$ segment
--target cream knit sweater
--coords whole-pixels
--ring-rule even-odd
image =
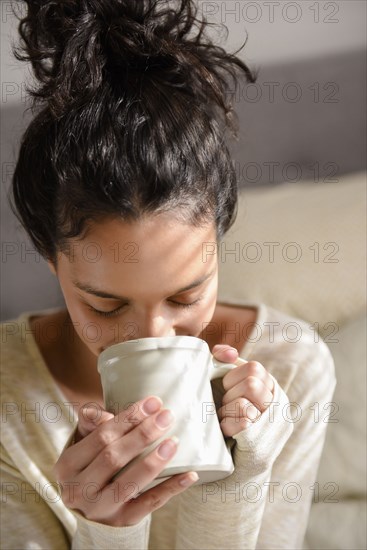
[[[77,424],[73,409],[58,389],[45,364],[32,334],[29,322],[32,313],[25,313],[16,320],[2,323],[2,391],[1,485],[2,489],[1,549],[113,549],[140,550],[255,549],[302,548],[311,502],[315,495],[315,480],[328,422],[334,420],[332,399],[336,381],[333,361],[327,346],[305,322],[288,316],[262,304],[243,304],[258,309],[257,322],[240,354],[242,358],[260,361],[275,379],[274,401],[256,422],[230,440],[235,469],[232,475],[220,481],[193,486],[135,525],[121,528],[108,526],[87,520],[64,506],[51,471]],[[219,403],[223,390],[220,379],[213,387],[215,402]]]

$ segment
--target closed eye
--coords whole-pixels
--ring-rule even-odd
[[[100,316],[105,317],[111,317],[120,313],[127,304],[124,304],[113,310],[109,311],[102,311],[95,308],[89,305],[88,306],[89,309],[94,313]]]
[[[195,305],[202,300],[202,297],[200,297],[194,301],[190,303],[184,303],[178,302],[171,300],[169,301],[172,303],[176,305],[177,306],[185,308],[189,308]]]
[[[119,314],[126,306],[128,304],[124,304],[113,310],[109,311],[102,311],[95,308],[89,305],[88,306],[89,309],[94,313],[100,316],[105,317],[112,317]],[[172,300],[168,301],[178,307],[187,308],[189,308],[197,304],[201,301],[203,297],[199,297],[199,298],[192,302],[188,303],[183,303]]]

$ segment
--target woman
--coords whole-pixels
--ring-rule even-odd
[[[194,36],[196,12],[191,0],[181,2],[104,0],[27,1],[28,12],[19,25],[25,54],[17,57],[30,60],[40,85],[33,93],[40,109],[24,135],[13,181],[14,208],[26,230],[60,282],[67,309],[27,313],[2,326],[6,357],[2,368],[4,424],[2,450],[4,548],[196,548],[301,548],[326,426],[323,406],[331,400],[335,383],[332,359],[325,343],[314,343],[312,331],[301,320],[302,338],[296,343],[285,342],[281,330],[291,318],[261,304],[217,303],[217,255],[202,259],[206,243],[218,244],[235,219],[237,192],[235,173],[223,137],[227,128],[235,132],[232,107],[226,103],[226,75],[236,79],[240,72],[252,83],[256,78],[244,63],[204,38],[205,22]],[[235,471],[219,483],[195,485],[196,472],[175,476],[138,496],[132,494],[123,473],[112,482],[114,474],[168,430],[173,418],[154,394],[138,402],[138,422],[132,423],[126,410],[115,417],[104,409],[100,379],[96,368],[99,352],[114,343],[135,338],[187,334],[205,339],[216,359],[233,363],[240,354],[249,361],[226,374],[216,389],[218,415],[223,435],[231,442]],[[178,443],[168,438],[134,467],[134,481],[140,489],[156,478],[176,452]],[[240,336],[223,334],[234,322],[241,327]],[[255,342],[253,335],[258,326],[270,328]]]

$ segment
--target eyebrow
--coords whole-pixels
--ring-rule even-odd
[[[93,295],[98,297],[123,301],[129,301],[129,298],[120,295],[116,295],[111,293],[100,290],[87,283],[82,282],[77,280],[72,280],[72,284],[82,291]],[[215,270],[213,269],[212,271],[196,280],[188,285],[178,290],[171,295],[179,294],[186,291],[190,290],[199,286],[208,279],[212,276]]]

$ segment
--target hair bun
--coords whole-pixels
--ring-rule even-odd
[[[196,19],[197,9],[192,0],[179,0],[175,10],[172,6],[172,1],[163,0],[25,0],[28,7],[27,15],[20,20],[19,31],[22,41],[20,47],[13,52],[18,59],[30,61],[39,84],[38,89],[28,90],[35,100],[46,101],[54,115],[60,116],[73,107],[77,108],[102,92],[106,84],[122,93],[136,92],[143,79],[150,78],[180,89],[186,89],[187,93],[208,105],[212,101],[226,110],[224,96],[225,80],[222,73],[227,71],[234,79],[236,66],[244,71],[249,81],[254,82],[256,78],[244,63],[204,38],[203,32],[207,22]],[[199,22],[199,31],[196,36],[187,37]]]

